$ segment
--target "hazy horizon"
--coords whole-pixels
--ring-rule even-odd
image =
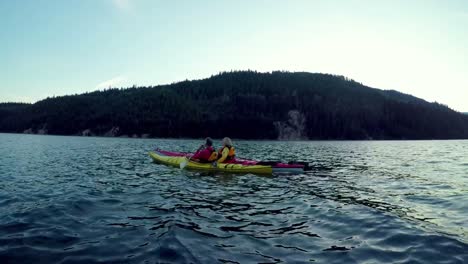
[[[465,32],[468,25],[468,2],[462,1],[345,1],[296,1],[278,2],[256,1],[224,2],[209,1],[197,2],[183,1],[170,3],[140,0],[86,0],[74,2],[25,0],[27,1],[0,1],[0,20],[4,26],[0,48],[0,88],[0,102],[35,102],[49,97],[84,93],[111,87],[151,86],[209,77],[224,71],[238,70],[307,72],[343,75],[367,86],[387,90],[395,90],[415,96],[431,102],[436,101],[460,112],[468,112],[468,80],[465,76],[468,68],[464,60],[468,55],[468,36]]]

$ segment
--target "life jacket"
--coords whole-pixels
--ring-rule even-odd
[[[209,147],[201,147],[192,157],[202,163],[205,163],[215,161],[217,158],[218,153],[217,152],[212,146],[207,146]]]
[[[228,146],[228,145],[226,146],[221,148],[218,152],[218,157],[220,158],[222,155],[222,151],[223,153],[224,148],[228,148],[229,150],[229,152],[227,158],[224,160],[227,161],[231,160],[235,158],[235,148],[232,146]]]
[[[209,162],[217,160],[218,156],[218,154],[215,149],[216,148],[214,148],[210,146],[208,149],[211,151],[210,158],[209,156],[208,161],[211,161]]]

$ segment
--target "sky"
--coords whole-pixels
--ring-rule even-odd
[[[252,0],[204,0],[196,1],[173,0],[169,1],[149,0],[0,0],[0,102],[35,102],[46,97],[80,93],[114,87],[145,86],[172,83],[177,81],[206,78],[223,71],[240,70],[254,70],[264,72],[277,70],[317,72],[343,75],[371,87],[398,90],[427,100],[442,103],[457,111],[468,112],[468,0],[414,0],[410,1],[392,0],[373,1],[369,0],[292,0],[284,1]]]

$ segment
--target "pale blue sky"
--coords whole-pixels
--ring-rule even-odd
[[[339,1],[290,0],[286,1],[208,1],[106,0],[2,0],[0,6],[0,102],[11,101],[35,102],[48,96],[81,93],[111,86],[154,85],[208,77],[221,71],[250,69],[260,71],[278,70],[320,72],[344,75],[371,87],[398,90],[431,101],[441,102],[458,111],[468,111],[468,1],[417,1],[373,1],[369,0]]]

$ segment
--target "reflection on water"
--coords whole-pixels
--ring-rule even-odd
[[[153,164],[146,153],[155,147],[183,151],[195,150],[200,142],[191,140],[158,140],[10,135],[1,134],[0,140],[0,262],[71,262],[94,263],[98,262],[249,263],[309,262],[338,263],[393,263],[397,262],[432,263],[462,263],[468,261],[468,191],[467,141],[331,142],[292,142],[246,141],[236,142],[239,156],[262,160],[298,160],[311,162],[312,170],[304,174],[263,176],[218,174],[194,172]]]

